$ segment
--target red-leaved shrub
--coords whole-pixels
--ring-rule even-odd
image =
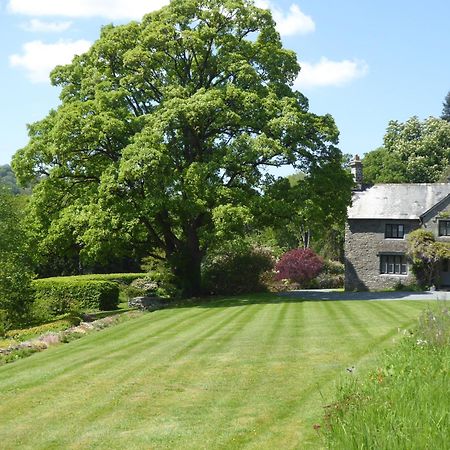
[[[284,253],[274,268],[277,272],[276,278],[279,280],[286,279],[302,284],[304,284],[315,278],[321,271],[323,267],[323,260],[310,249],[308,248],[298,248]]]

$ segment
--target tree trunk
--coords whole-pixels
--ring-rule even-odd
[[[201,268],[202,256],[200,252],[190,252],[186,251],[181,254],[173,255],[174,260],[174,264],[172,264],[173,270],[178,282],[183,297],[186,298],[200,296],[202,292],[201,279]]]
[[[201,265],[204,253],[200,247],[196,226],[192,225],[185,228],[185,238],[184,242],[179,241],[176,250],[168,258],[169,262],[176,277],[183,297],[187,298],[200,296],[202,292],[201,273]]]

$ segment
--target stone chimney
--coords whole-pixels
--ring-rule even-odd
[[[362,163],[360,159],[359,155],[355,155],[354,159],[350,162],[351,173],[352,173],[354,179],[355,185],[355,190],[362,190],[363,188],[363,170]]]

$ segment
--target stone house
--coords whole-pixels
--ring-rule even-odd
[[[386,184],[367,186],[363,185],[361,161],[357,155],[351,164],[356,186],[351,206],[348,211],[348,218],[345,234],[345,290],[371,290],[391,288],[400,283],[406,285],[415,283],[416,279],[411,270],[411,266],[406,255],[407,246],[406,237],[413,230],[423,228],[433,232],[437,240],[450,242],[450,183]],[[449,260],[441,263],[440,277],[441,285],[450,287],[450,269]]]

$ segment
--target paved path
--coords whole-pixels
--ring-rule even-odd
[[[279,294],[279,295],[286,296],[293,298],[300,298],[308,300],[422,300],[426,301],[443,300],[450,300],[450,292],[446,291],[403,292],[401,291],[389,292],[347,292],[325,289],[318,289],[316,290],[297,290]]]

